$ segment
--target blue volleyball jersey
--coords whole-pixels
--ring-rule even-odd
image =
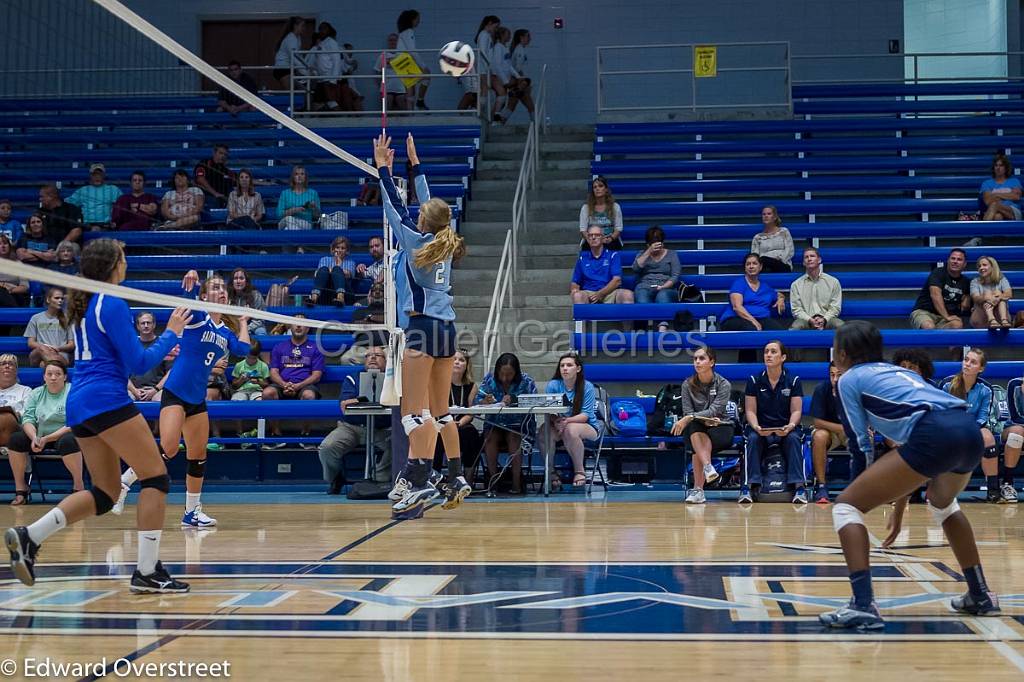
[[[397,300],[400,326],[406,327],[409,313],[416,313],[442,320],[455,321],[453,298],[450,294],[450,285],[452,263],[451,259],[423,268],[416,267],[414,263],[416,251],[434,240],[434,235],[421,233],[401,199],[390,172],[385,168],[380,168],[381,194],[386,216],[400,247],[400,252],[394,262]],[[411,171],[420,203],[428,201],[430,196],[428,183],[416,165]]]
[[[175,359],[164,387],[186,402],[197,404],[205,401],[209,375],[216,362],[226,355],[228,351],[237,356],[245,356],[249,352],[250,344],[241,342],[223,321],[215,323],[206,312],[194,311],[193,317],[203,316],[199,320],[186,326],[179,343],[179,354]]]
[[[138,340],[131,312],[126,302],[119,298],[102,294],[94,294],[82,319],[75,327],[75,357],[74,378],[67,399],[67,425],[76,426],[93,417],[132,404],[126,388],[130,375],[144,373],[159,363],[180,339],[172,331],[167,330],[147,348]]]
[[[868,432],[868,428],[898,444],[906,443],[918,421],[927,412],[958,408],[966,409],[967,403],[929,384],[914,372],[883,362],[859,364],[844,372],[838,383],[840,403],[839,413],[847,435],[851,452],[858,451],[868,457],[869,463],[874,454],[874,443]]]

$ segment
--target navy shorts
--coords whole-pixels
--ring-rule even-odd
[[[49,445],[62,457],[80,452],[80,451],[73,433],[65,433],[54,443]],[[23,430],[18,430],[11,434],[8,443],[8,449],[15,452],[28,453],[31,448],[31,441]]]
[[[453,322],[442,320],[424,315],[417,315],[409,317],[409,322],[405,330],[405,346],[407,350],[418,351],[435,358],[446,358],[454,356],[456,351],[457,331]]]
[[[963,408],[928,412],[917,422],[907,442],[898,447],[898,452],[907,464],[918,473],[929,478],[935,478],[941,474],[950,472],[960,474],[972,473],[980,462],[984,447],[979,425]]]
[[[179,406],[183,408],[186,418],[207,412],[207,408],[205,400],[200,403],[191,403],[186,401],[165,387],[161,394],[161,412],[165,407],[172,406]]]
[[[101,413],[85,420],[81,423],[72,426],[72,432],[76,438],[83,438],[96,437],[105,431],[141,414],[136,405],[133,403]]]

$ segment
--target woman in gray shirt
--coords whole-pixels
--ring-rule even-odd
[[[681,268],[677,253],[673,250],[664,247],[665,234],[662,228],[656,225],[647,229],[645,237],[647,248],[636,256],[631,268],[638,279],[634,291],[636,303],[673,303],[678,301],[676,292]],[[668,331],[668,322],[659,322],[659,331]]]
[[[694,475],[694,486],[686,496],[686,504],[701,504],[705,503],[704,484],[718,481],[719,475],[711,463],[712,454],[728,447],[732,444],[734,429],[727,416],[727,406],[731,391],[731,383],[715,371],[716,355],[712,348],[703,345],[695,351],[693,361],[695,374],[683,382],[681,389],[681,418],[673,425],[671,432],[674,436],[685,435],[693,451],[692,460]]]

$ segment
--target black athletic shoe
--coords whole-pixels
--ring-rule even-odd
[[[23,526],[17,526],[6,530],[4,536],[5,544],[10,554],[10,565],[15,576],[23,583],[29,587],[35,584],[34,566],[39,546],[30,539],[27,528]]]
[[[185,593],[190,591],[189,584],[175,579],[170,576],[160,561],[157,561],[155,569],[151,575],[143,576],[137,568],[134,572],[130,584],[130,590],[134,593]]]
[[[957,611],[975,616],[993,616],[1001,614],[998,598],[993,592],[986,592],[983,598],[976,598],[968,592],[961,596],[953,598],[951,601],[952,608]]]

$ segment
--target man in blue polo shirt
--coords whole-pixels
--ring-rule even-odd
[[[622,282],[622,268],[619,252],[607,250],[603,243],[603,231],[598,225],[587,228],[586,239],[589,248],[581,252],[577,261],[570,286],[570,292],[573,303],[634,303],[633,292],[627,289],[619,289]]]
[[[770,445],[780,445],[786,462],[787,483],[795,488],[793,502],[803,504],[807,502],[804,486],[803,460],[799,430],[802,413],[802,384],[799,377],[785,370],[786,350],[780,341],[771,341],[763,348],[765,371],[749,378],[745,389],[746,447],[745,481],[738,501],[745,504],[753,501],[751,487],[760,487],[762,480],[761,456]]]

